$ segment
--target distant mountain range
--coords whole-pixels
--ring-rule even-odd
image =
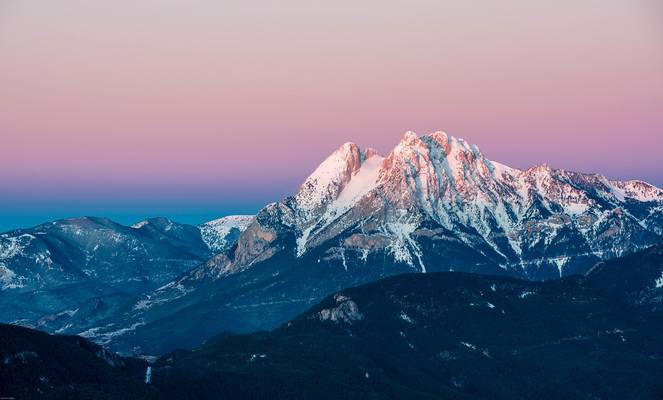
[[[222,334],[191,351],[177,351],[164,355],[148,368],[146,362],[114,356],[81,338],[50,336],[21,328],[0,325],[0,387],[4,394],[18,398],[75,397],[191,399],[216,398],[287,399],[532,399],[659,399],[663,397],[663,337],[663,245],[658,245],[627,256],[598,264],[584,276],[573,276],[544,282],[455,272],[399,275],[335,293],[274,331],[240,335]]]
[[[175,348],[196,346],[221,331],[246,332],[274,328],[336,291],[401,273],[455,271],[508,276],[538,281],[585,273],[599,262],[631,253],[663,241],[663,191],[642,181],[612,181],[600,175],[578,173],[542,166],[520,170],[486,159],[477,147],[440,131],[420,137],[409,131],[386,157],[346,142],[309,176],[295,195],[265,207],[254,217],[244,217],[193,227],[159,219],[127,227],[101,228],[79,233],[66,222],[54,222],[56,240],[64,236],[68,247],[57,247],[55,239],[43,245],[53,254],[62,254],[55,270],[46,266],[47,254],[29,246],[23,256],[0,257],[0,280],[4,288],[0,315],[3,321],[23,323],[52,331],[79,334],[127,354],[158,355]],[[40,242],[49,234],[38,234],[46,225],[5,235],[1,254],[16,254],[15,247]],[[87,292],[64,304],[61,289],[82,281]],[[103,226],[113,223],[87,219]],[[97,242],[110,244],[95,250]]]
[[[148,219],[128,227],[104,218],[87,217],[55,221],[27,229],[20,229],[0,235],[0,320],[36,327],[54,332],[72,331],[78,333],[79,329],[93,325],[97,320],[112,316],[122,305],[156,289],[190,270],[211,257],[217,252],[226,250],[233,244],[240,232],[253,217],[247,216],[232,216],[208,222],[197,227],[173,222],[165,218]]]

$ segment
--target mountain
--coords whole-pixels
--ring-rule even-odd
[[[598,261],[618,256],[663,241],[663,191],[641,181],[611,181],[602,176],[554,169],[544,165],[521,171],[486,159],[476,146],[441,132],[419,137],[409,131],[390,154],[383,158],[370,149],[363,151],[351,143],[344,144],[317,168],[295,196],[265,208],[239,244],[260,238],[265,249],[259,248],[261,257],[279,249],[268,244],[279,236],[292,235],[295,239],[296,257],[304,257],[313,250],[324,249],[324,261],[346,265],[348,261],[390,257],[394,263],[407,264],[413,271],[441,270],[476,270],[478,265],[496,265],[513,275],[534,279],[547,279],[585,272]],[[213,272],[234,273],[250,266],[254,248],[213,265]],[[462,255],[440,264],[451,252]]]
[[[516,278],[452,272],[424,274],[403,274],[332,294],[274,331],[239,335],[222,333],[198,348],[168,353],[149,365],[142,360],[121,357],[80,337],[53,335],[0,323],[0,395],[18,398],[77,398],[193,399],[222,398],[271,399],[390,399],[397,398],[420,399],[660,399],[663,395],[663,340],[660,334],[663,324],[663,288],[658,277],[663,276],[663,244],[598,265],[585,275],[546,281],[530,281]]]
[[[409,131],[385,158],[372,149],[363,150],[351,143],[343,144],[308,177],[295,195],[264,207],[239,236],[235,245],[128,307],[86,336],[121,352],[157,355],[174,348],[196,346],[219,331],[247,332],[275,328],[333,292],[393,275],[411,272],[459,271],[541,280],[586,273],[595,263],[663,242],[663,191],[641,181],[612,181],[600,175],[577,173],[543,166],[520,170],[486,159],[476,146],[440,132],[419,137]],[[171,333],[167,339],[159,335],[164,329]]]
[[[21,229],[0,235],[3,289],[12,289],[19,292],[26,292],[58,285],[75,283],[92,279],[98,282],[110,285],[134,285],[138,284],[156,287],[176,277],[212,255],[210,249],[202,240],[200,231],[196,227],[175,223],[164,218],[156,218],[140,222],[132,227],[127,227],[104,218],[85,217],[51,222],[28,229]]]
[[[144,383],[147,366],[147,361],[124,358],[108,352],[99,346],[79,337],[71,336],[55,336],[22,327],[0,324],[0,395],[4,398],[29,399],[82,399],[86,398],[93,399],[159,398],[155,389]]]
[[[113,315],[125,303],[133,303],[139,296],[149,293],[187,272],[232,244],[249,219],[243,216],[238,218],[228,217],[198,227],[174,222],[165,218],[151,218],[128,227],[104,218],[86,217],[55,221],[27,229],[21,229],[5,233],[0,236],[0,321],[18,323],[54,332],[78,333],[102,319]]]
[[[453,272],[400,275],[335,293],[275,331],[236,336],[223,335],[192,351],[179,351],[163,356],[153,366],[152,383],[160,391],[178,399],[214,398],[218,397],[263,399],[384,399],[397,398],[420,399],[661,399],[663,395],[663,341],[660,332],[663,327],[663,288],[653,276],[663,275],[663,245],[627,257],[608,262],[585,276],[574,276],[545,282]],[[629,295],[645,290],[657,296],[659,308],[653,311]],[[619,281],[626,275],[647,278]]]

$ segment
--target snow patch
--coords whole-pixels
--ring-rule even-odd
[[[399,318],[411,324],[414,324],[414,321],[403,311],[401,311],[399,315]]]
[[[204,223],[198,226],[201,232],[201,236],[206,245],[213,251],[217,252],[221,252],[225,250],[231,245],[231,241],[229,239],[229,235],[235,230],[241,233],[248,227],[253,220],[255,216],[247,215],[234,215],[232,216],[228,216]]]
[[[0,238],[0,260],[9,259],[15,257],[19,255],[23,255],[25,247],[29,245],[32,240],[35,239],[35,236],[28,234],[22,234],[18,236],[10,236],[4,233]]]
[[[115,324],[110,324],[103,327],[98,327],[92,328],[78,334],[80,336],[93,341],[97,343],[102,345],[106,345],[113,339],[135,330],[140,326],[145,325],[145,322],[137,322],[128,327],[113,331],[102,332],[103,329],[112,327]]]
[[[563,269],[570,259],[570,257],[557,257],[549,259],[556,265],[556,266],[558,270],[560,278],[561,277],[563,276]]]
[[[629,181],[609,181],[608,186],[614,195],[619,201],[623,202],[625,198],[629,198],[644,202],[657,201],[663,201],[663,190],[645,182],[638,180],[631,180]]]
[[[147,366],[145,374],[145,381],[143,381],[147,384],[151,384],[152,368],[151,366]]]
[[[263,359],[267,357],[267,355],[265,354],[251,354],[251,355],[248,360],[249,363],[253,363],[254,362],[258,359]]]
[[[473,350],[476,350],[477,348],[476,346],[468,342],[461,341],[460,344],[464,346]]]
[[[416,230],[419,224],[414,221],[399,221],[397,222],[392,222],[387,224],[387,230],[394,236],[394,240],[389,244],[388,249],[393,255],[396,261],[405,262],[413,268],[415,268],[414,261],[412,255],[413,253],[418,261],[421,273],[426,273],[426,268],[422,260],[423,253],[417,242],[411,237],[412,233]]]
[[[0,263],[0,287],[2,290],[9,289],[14,289],[24,287],[20,282],[20,280],[16,278],[15,272],[5,266],[4,263]]]
[[[306,251],[306,245],[311,232],[315,227],[315,225],[311,225],[311,226],[303,230],[301,236],[296,239],[296,244],[297,248],[296,251],[297,257],[301,257]]]
[[[655,287],[658,288],[662,288],[663,286],[663,270],[661,273],[661,276],[655,280]]]
[[[130,226],[135,229],[139,229],[149,224],[149,221],[145,220],[141,221],[140,221],[132,225]]]

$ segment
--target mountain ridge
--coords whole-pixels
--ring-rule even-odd
[[[663,241],[660,233],[663,222],[663,193],[660,189],[634,181],[616,183],[598,175],[583,174],[542,166],[520,171],[486,159],[476,146],[439,132],[419,137],[410,131],[386,157],[349,143],[342,145],[313,172],[294,195],[264,207],[239,236],[234,246],[144,297],[118,319],[107,321],[112,327],[95,333],[113,337],[109,345],[120,351],[157,354],[172,345],[192,346],[218,331],[248,332],[276,327],[330,293],[392,275],[410,272],[460,271],[543,280],[584,273],[599,261],[624,255]],[[172,331],[168,345],[161,346],[154,337],[163,326]],[[195,331],[186,328],[189,324],[197,327]],[[216,317],[207,321],[208,312]]]
[[[155,386],[179,398],[215,397],[222,393],[231,397],[302,399],[316,397],[323,398],[508,399],[544,398],[549,399],[643,399],[658,399],[663,393],[663,385],[659,379],[663,366],[663,343],[658,333],[663,323],[663,285],[657,287],[655,278],[663,273],[662,244],[625,257],[612,260],[584,276],[575,276],[541,282],[514,278],[451,272],[401,274],[331,294],[314,306],[272,331],[235,336],[221,335],[192,350],[181,350],[164,355],[153,366],[153,381]],[[622,273],[637,278],[621,282]],[[633,297],[628,293],[644,293],[644,298]],[[655,299],[653,303],[641,303],[641,299]],[[613,291],[614,282],[622,286]]]
[[[204,240],[201,227],[177,223],[163,217],[151,218],[129,226],[122,225],[107,218],[93,217],[70,218],[41,224],[34,227],[8,231],[0,235],[0,321],[34,327],[57,333],[80,333],[92,327],[97,321],[111,317],[126,303],[133,304],[140,296],[160,287],[232,245],[245,225],[237,222],[248,221],[250,217],[242,216],[228,225],[229,218],[213,221],[213,225],[204,225],[209,240]]]
[[[408,131],[390,154],[383,159],[378,171],[370,162],[380,155],[366,158],[359,147],[351,143],[344,144],[323,162],[305,181],[295,195],[280,202],[270,204],[261,211],[283,228],[295,230],[297,257],[303,256],[308,247],[318,245],[336,236],[349,225],[367,222],[367,214],[382,213],[382,225],[374,229],[374,238],[385,238],[378,233],[385,233],[389,240],[383,247],[399,261],[404,261],[414,268],[425,271],[418,242],[411,237],[414,230],[428,221],[448,231],[469,229],[468,235],[457,237],[505,268],[523,267],[538,261],[526,253],[538,243],[519,241],[528,228],[525,223],[537,219],[552,223],[535,229],[556,231],[572,222],[577,225],[572,233],[586,245],[578,257],[588,255],[585,269],[598,260],[617,256],[661,241],[663,231],[663,191],[641,181],[611,181],[597,174],[582,174],[542,165],[524,170],[515,169],[486,159],[476,146],[442,132],[420,137]],[[643,238],[625,240],[623,235],[612,235],[623,242],[610,249],[592,245],[603,239],[602,234],[611,234],[609,227],[600,225],[606,220]],[[366,181],[363,188],[352,187],[353,180],[364,172],[364,166],[371,171],[367,175],[376,179]],[[267,223],[267,230],[249,229],[244,236],[254,233],[268,238],[279,229]],[[569,254],[565,252],[554,262],[559,276],[563,275]],[[245,266],[241,260],[225,271],[241,270]],[[550,241],[557,235],[555,231],[538,239]],[[549,270],[538,275],[550,278],[555,273]],[[642,203],[650,205],[640,210]],[[538,270],[530,276],[536,279]]]

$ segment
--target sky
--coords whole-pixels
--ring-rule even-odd
[[[656,0],[464,1],[307,0],[281,1],[154,0],[93,2],[82,0],[0,0],[0,231],[66,217],[85,215],[107,216],[125,224],[161,214],[182,222],[195,223],[229,214],[255,212],[265,204],[293,193],[309,173],[340,144],[349,141],[387,153],[408,129],[422,134],[442,130],[478,145],[488,158],[522,169],[545,162],[554,167],[601,173],[612,179],[641,179],[663,187],[663,4]]]

